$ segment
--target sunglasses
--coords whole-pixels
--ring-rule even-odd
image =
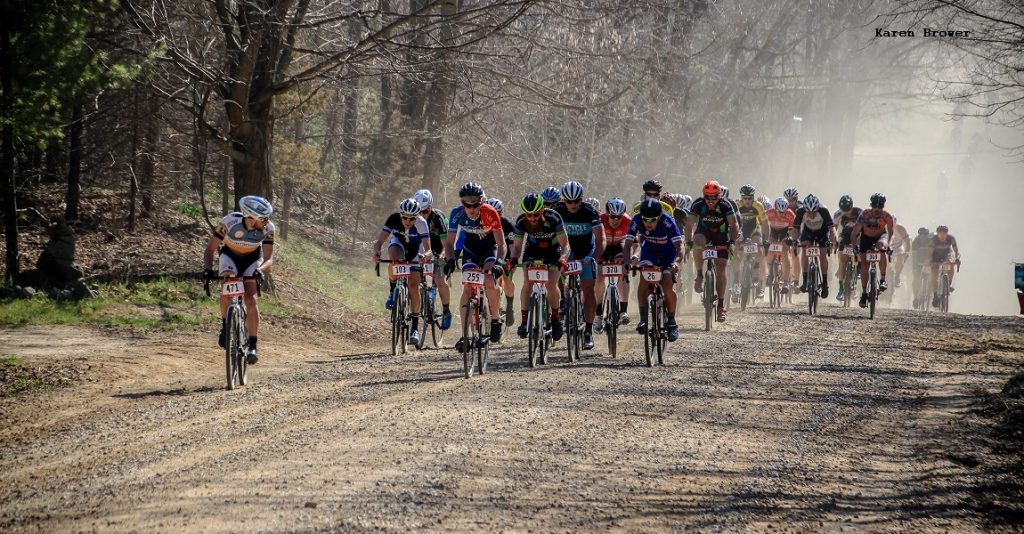
[[[532,219],[540,218],[543,214],[541,212],[535,212],[531,213],[526,213],[523,215],[527,218]]]
[[[432,212],[432,208],[426,208],[420,211],[421,214],[430,213]]]
[[[704,200],[710,202],[716,202],[720,199],[719,198],[718,196],[703,196]]]
[[[609,215],[608,217],[611,219],[620,219],[624,216],[620,215]]]
[[[741,196],[742,201],[743,200],[750,200],[750,201],[754,200],[754,197],[752,196],[745,196]]]
[[[417,219],[417,217],[415,216],[408,216],[402,215],[401,218],[402,220],[413,221]]]
[[[656,223],[661,218],[659,217],[642,217],[642,220],[647,223]]]
[[[564,200],[563,202],[568,205],[571,204],[573,205],[578,204],[582,202],[582,200],[578,199],[576,200]]]
[[[480,207],[482,203],[478,202],[472,203],[467,203],[463,202],[462,205],[467,209],[475,209]]]

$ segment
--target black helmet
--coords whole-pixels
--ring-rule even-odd
[[[752,196],[756,194],[756,190],[754,186],[750,184],[744,184],[740,189],[741,196]]]
[[[936,233],[948,233],[949,229],[947,225],[941,225],[936,228]]]
[[[918,229],[918,235],[921,236],[925,236],[929,234],[929,230],[925,227],[922,227]]]
[[[880,209],[885,207],[886,197],[881,193],[874,193],[870,198],[870,207],[876,209]]]
[[[640,203],[639,213],[642,218],[653,218],[661,216],[663,212],[663,207],[661,202],[656,199],[646,199]]]
[[[849,195],[843,195],[840,199],[838,204],[840,209],[844,211],[848,210],[852,208],[854,203],[852,197]]]
[[[655,179],[650,179],[643,184],[642,189],[646,192],[651,191],[655,191],[661,193],[663,186],[661,182]]]
[[[523,213],[535,213],[541,211],[544,207],[544,199],[538,193],[529,193],[521,200],[520,207]]]
[[[483,188],[478,184],[474,182],[469,182],[462,186],[459,191],[459,198],[470,197],[482,197],[484,194]]]

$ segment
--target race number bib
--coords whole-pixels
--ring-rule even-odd
[[[534,282],[542,282],[546,283],[549,278],[549,271],[547,267],[531,267],[527,269],[527,276],[529,281]]]
[[[759,245],[755,244],[748,244],[744,246],[744,252],[747,254],[753,254],[758,252]]]
[[[774,253],[782,253],[783,251],[783,245],[778,243],[774,243],[769,245],[769,252]]]
[[[583,269],[583,264],[579,261],[569,261],[566,265],[566,274],[570,275],[574,275],[582,273]]]
[[[484,286],[484,271],[477,269],[463,270],[463,284],[471,286]]]
[[[394,278],[408,278],[410,274],[411,270],[410,264],[406,263],[395,263],[391,265],[391,273]]]
[[[433,274],[434,270],[434,264],[432,263],[427,263],[422,265],[422,272],[425,274]]]
[[[607,276],[618,276],[622,274],[622,264],[605,264],[601,268],[602,275]]]
[[[848,246],[843,249],[843,254],[847,256],[853,256],[855,255],[853,246]]]
[[[244,286],[242,278],[228,278],[223,280],[222,285],[222,296],[233,297],[244,295]]]
[[[662,272],[660,269],[652,268],[645,268],[641,270],[641,276],[644,281],[649,282],[660,282],[662,278]]]
[[[881,252],[868,252],[864,254],[867,262],[876,262],[880,261],[881,257]]]
[[[718,251],[714,249],[704,249],[702,252],[702,259],[718,259]]]
[[[945,262],[940,265],[940,270],[943,272],[951,272],[953,269],[953,264],[952,264],[948,262]]]
[[[809,256],[815,257],[820,255],[820,249],[817,247],[807,247],[805,253],[808,257]]]

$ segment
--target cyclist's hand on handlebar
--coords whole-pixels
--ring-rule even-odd
[[[514,270],[518,265],[519,261],[518,258],[510,258],[506,260],[506,269],[510,271]]]
[[[205,269],[203,273],[204,281],[212,281],[218,279],[218,274],[216,270],[210,269]]]
[[[630,265],[635,268],[638,265],[639,261],[639,257],[635,255],[630,258]]]
[[[253,274],[255,281],[256,279],[257,284],[262,284],[264,280],[265,276],[265,273],[261,270],[257,268],[258,269],[255,269]]]
[[[379,264],[381,260],[381,257],[380,252],[375,252],[372,257],[373,260],[375,264]]]
[[[592,256],[587,256],[583,258],[583,263],[589,265],[590,265],[594,264],[595,260]]]
[[[454,259],[447,259],[444,266],[444,275],[449,276],[455,271],[456,267],[456,263]]]

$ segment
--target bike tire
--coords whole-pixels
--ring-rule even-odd
[[[566,341],[568,360],[571,363],[575,362],[579,355],[575,352],[577,349],[576,339],[579,335],[577,321],[577,303],[576,298],[577,294],[575,288],[570,285],[566,292],[566,296],[569,304],[566,311],[564,334],[566,337]]]
[[[538,298],[539,311],[538,318],[540,327],[539,362],[543,365],[548,365],[548,352],[553,341],[548,332],[550,325],[550,313],[546,296]]]
[[[617,286],[612,286],[606,291],[605,314],[605,329],[607,338],[609,355],[613,358],[617,357],[617,331],[620,318],[619,311],[619,296]]]
[[[665,331],[666,317],[666,313],[664,299],[660,295],[656,295],[655,302],[655,309],[657,311],[654,317],[655,320],[654,341],[657,357],[657,361],[658,365],[664,365],[664,356],[665,346],[667,339]]]
[[[852,302],[853,286],[853,274],[852,259],[847,261],[846,267],[844,271],[843,283],[844,295],[843,304],[845,308],[849,308]]]
[[[236,365],[237,375],[237,384],[243,386],[248,384],[248,366],[246,352],[247,347],[239,350],[236,354],[237,361]],[[244,344],[247,345],[246,315],[244,307],[239,304],[239,328],[238,339],[241,340],[240,345]]]
[[[706,269],[704,281],[704,296],[705,318],[705,331],[711,331],[714,318],[713,316],[717,298],[715,292],[717,287],[714,268]]]
[[[539,321],[540,310],[539,309],[538,299],[536,295],[531,295],[528,307],[527,322],[526,326],[528,333],[527,339],[528,343],[528,364],[531,369],[536,366],[539,349],[540,340],[544,334]]]
[[[436,297],[429,299],[426,311],[429,315],[429,319],[430,333],[434,348],[440,348],[443,340],[444,332],[440,327],[437,311],[437,302]]]
[[[644,347],[645,363],[647,367],[652,367],[655,348],[654,346],[652,333],[654,332],[654,308],[652,308],[653,295],[648,295],[647,302],[647,315],[641,318],[646,325],[646,330],[643,334],[644,338]]]
[[[401,354],[407,354],[408,338],[408,331],[409,329],[407,307],[408,297],[406,292],[401,290],[401,287],[399,286],[399,299],[396,303],[396,308],[400,309],[398,316],[400,318],[399,325],[399,345]]]
[[[391,352],[392,356],[397,356],[399,349],[399,338],[401,334],[401,325],[402,319],[400,315],[399,303],[397,302],[398,298],[398,289],[397,287],[392,291],[395,293],[394,298],[394,303],[391,310]]]
[[[940,286],[942,291],[941,302],[941,311],[944,313],[948,313],[949,309],[949,298],[950,294],[949,290],[950,284],[949,278],[947,274],[943,273]]]
[[[741,295],[740,299],[741,307],[741,311],[745,311],[749,301],[750,297],[752,282],[752,269],[751,260],[747,259],[744,263],[743,279],[741,285]]]
[[[236,374],[237,358],[237,354],[240,349],[240,343],[238,325],[238,311],[236,307],[232,305],[227,308],[226,330],[228,339],[225,344],[226,384],[226,389],[233,390],[236,384],[235,378]]]
[[[490,322],[489,308],[485,302],[481,302],[482,306],[482,311],[479,315],[479,319],[477,323],[476,355],[477,359],[477,372],[481,375],[485,374],[489,354],[490,336],[491,320]],[[483,332],[484,325],[487,325],[488,329],[487,337],[485,340]]]
[[[877,275],[873,269],[869,275],[869,283],[870,293],[869,298],[870,318],[874,320],[876,313],[876,304],[878,292]]]
[[[420,306],[421,310],[417,330],[420,334],[419,339],[415,346],[416,350],[422,350],[426,343],[427,326],[429,309],[428,311],[428,297],[426,287],[422,284],[420,287]]]
[[[465,306],[464,320],[462,326],[462,352],[464,367],[464,374],[466,379],[471,378],[474,364],[473,343],[473,338],[471,335],[476,318],[474,301],[471,299]]]
[[[818,273],[814,263],[812,261],[808,268],[807,280],[808,298],[808,307],[809,315],[815,315],[818,295]]]

